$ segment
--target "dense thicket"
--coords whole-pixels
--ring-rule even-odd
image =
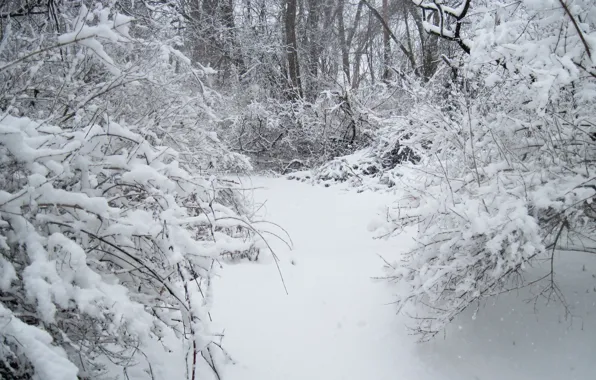
[[[175,5],[186,11],[180,22],[189,54],[211,64],[217,71],[212,83],[226,98],[222,106],[228,116],[218,123],[219,131],[233,150],[251,156],[258,167],[282,171],[303,166],[312,167],[370,144],[375,131],[382,126],[384,118],[392,114],[403,114],[411,102],[401,87],[412,77],[424,83],[431,79],[441,63],[440,54],[451,55],[459,49],[457,45],[425,32],[424,20],[418,8],[409,0],[381,1],[309,0],[302,1],[258,0],[206,0],[197,2],[185,2]]]
[[[220,344],[208,327],[209,289],[215,261],[255,260],[268,252],[259,232],[252,227],[233,183],[223,180],[222,172],[245,172],[253,167],[286,172],[305,167],[318,167],[314,172],[295,176],[326,182],[351,181],[359,187],[396,189],[401,196],[378,229],[387,238],[410,226],[418,227],[417,245],[397,263],[387,263],[387,278],[398,283],[398,306],[413,318],[412,328],[425,339],[432,337],[463,310],[490,297],[523,286],[535,286],[538,298],[565,300],[556,283],[557,255],[596,254],[594,223],[596,115],[596,4],[590,0],[524,0],[508,2],[481,0],[196,0],[122,1],[7,0],[0,3],[0,376],[12,378],[72,379],[127,376],[134,366],[153,378],[168,377],[152,364],[156,344],[175,334],[185,346],[187,378],[219,375]],[[545,273],[528,277],[527,267],[540,266]]]
[[[413,75],[403,88],[410,98],[411,109],[394,119],[384,119],[387,126],[376,133],[374,143],[367,149],[350,156],[338,158],[309,174],[297,174],[297,178],[311,177],[318,182],[351,181],[355,186],[373,189],[392,187],[402,194],[379,228],[382,236],[401,234],[407,226],[417,228],[416,247],[397,262],[387,264],[388,278],[399,286],[397,305],[412,318],[411,328],[424,339],[432,338],[460,313],[470,306],[478,307],[488,298],[523,287],[531,287],[537,301],[560,301],[566,309],[565,298],[557,285],[557,262],[569,255],[588,257],[596,252],[594,198],[596,191],[594,172],[596,133],[595,105],[596,71],[594,56],[596,49],[596,5],[590,1],[523,1],[507,3],[473,1],[413,2],[421,9],[426,31],[460,48],[453,56],[445,54],[433,77],[426,82]]]
[[[204,83],[211,72],[181,53],[183,41],[169,24],[177,18],[164,3],[146,4],[119,2],[7,1],[0,5],[2,32],[0,54],[0,378],[8,379],[168,378],[170,372],[159,353],[177,351],[181,360],[171,364],[190,379],[217,377],[223,357],[218,336],[209,329],[210,286],[216,261],[256,260],[266,254],[266,245],[249,221],[233,183],[218,176],[222,170],[242,171],[250,168],[247,157],[229,151],[208,128],[209,121],[218,118],[209,105],[217,95]]]

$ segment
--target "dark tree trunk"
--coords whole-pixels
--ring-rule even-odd
[[[347,45],[345,29],[344,22],[344,0],[339,0],[338,7],[338,32],[341,51],[342,57],[342,66],[345,76],[347,83],[351,83],[350,74],[349,49]]]
[[[297,44],[296,30],[297,0],[286,0],[285,28],[287,51],[290,96],[293,98],[297,98],[302,97],[302,93]]]
[[[388,28],[383,28],[383,63],[384,67],[382,76],[384,80],[389,80],[391,72],[391,59],[390,32]],[[389,11],[388,0],[383,0],[382,5],[383,20],[384,20],[386,25],[389,25],[388,21],[389,17]]]
[[[224,42],[229,46],[227,50],[229,55],[228,58],[238,71],[240,78],[246,72],[246,68],[240,47],[237,38],[234,17],[234,4],[233,0],[223,0],[221,7],[223,22],[226,29],[226,36],[228,41]]]
[[[320,36],[318,31],[319,27],[319,13],[320,11],[319,0],[308,0],[308,31],[309,39],[308,37],[309,47],[309,70],[312,77],[315,78],[318,76],[318,65],[320,50]]]

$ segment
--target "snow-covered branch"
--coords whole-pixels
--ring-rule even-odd
[[[121,375],[133,367],[154,379],[165,378],[154,342],[178,342],[177,347],[164,347],[165,351],[177,349],[184,368],[184,349],[192,353],[193,359],[187,362],[189,375],[199,379],[217,366],[212,356],[221,347],[209,330],[210,287],[215,263],[266,258],[270,250],[257,229],[251,225],[232,182],[219,182],[217,171],[230,169],[240,171],[251,167],[246,157],[229,151],[213,132],[204,128],[211,116],[207,89],[197,95],[190,84],[209,74],[192,67],[179,51],[155,37],[168,30],[135,29],[130,18],[98,3],[93,7],[63,8],[63,23],[52,37],[35,28],[35,20],[21,19],[28,27],[12,24],[3,36],[0,52],[0,110],[0,349],[0,378],[82,379]],[[175,63],[183,60],[185,70]]]
[[[423,24],[426,32],[439,36],[447,40],[456,42],[467,54],[470,54],[470,45],[462,38],[461,34],[463,21],[469,11],[471,4],[471,0],[463,0],[455,7],[446,6],[441,0],[434,0],[431,2],[426,2],[423,0],[411,0],[416,6],[422,9],[423,15]]]

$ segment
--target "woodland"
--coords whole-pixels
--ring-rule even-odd
[[[279,223],[257,219],[240,177],[271,176],[331,188],[342,186],[352,191],[391,194],[392,201],[372,228],[376,238],[391,242],[408,233],[415,243],[393,260],[384,257],[382,281],[395,289],[393,301],[409,330],[421,342],[432,341],[465,310],[478,309],[485,301],[529,287],[533,289],[532,302],[555,303],[568,314],[572,308],[559,284],[559,262],[578,257],[593,288],[596,233],[596,1],[587,0],[0,0],[0,379],[163,379],[152,360],[172,342],[180,345],[187,380],[225,378],[223,368],[232,360],[219,331],[210,329],[216,268],[242,262],[247,266],[269,261],[285,288],[280,261],[287,260],[272,248],[272,241],[292,242]]]

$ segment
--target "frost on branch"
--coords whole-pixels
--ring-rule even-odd
[[[130,19],[98,4],[94,8],[64,9],[60,32],[50,37],[23,23],[10,23],[3,35],[0,57],[1,96],[0,135],[0,378],[59,380],[99,378],[103,376],[126,378],[128,369],[140,368],[146,378],[164,378],[165,374],[157,364],[160,346],[167,350],[166,337],[176,336],[187,351],[187,378],[199,378],[218,372],[220,340],[209,328],[210,285],[215,261],[255,260],[267,254],[266,245],[243,212],[231,182],[218,180],[214,170],[249,165],[246,157],[229,153],[213,133],[201,130],[200,121],[213,117],[208,105],[209,92],[197,93],[186,87],[188,78],[201,83],[201,73],[193,68],[179,69],[185,62],[175,49],[138,32],[134,37]],[[175,57],[170,60],[154,52],[167,50]]]

